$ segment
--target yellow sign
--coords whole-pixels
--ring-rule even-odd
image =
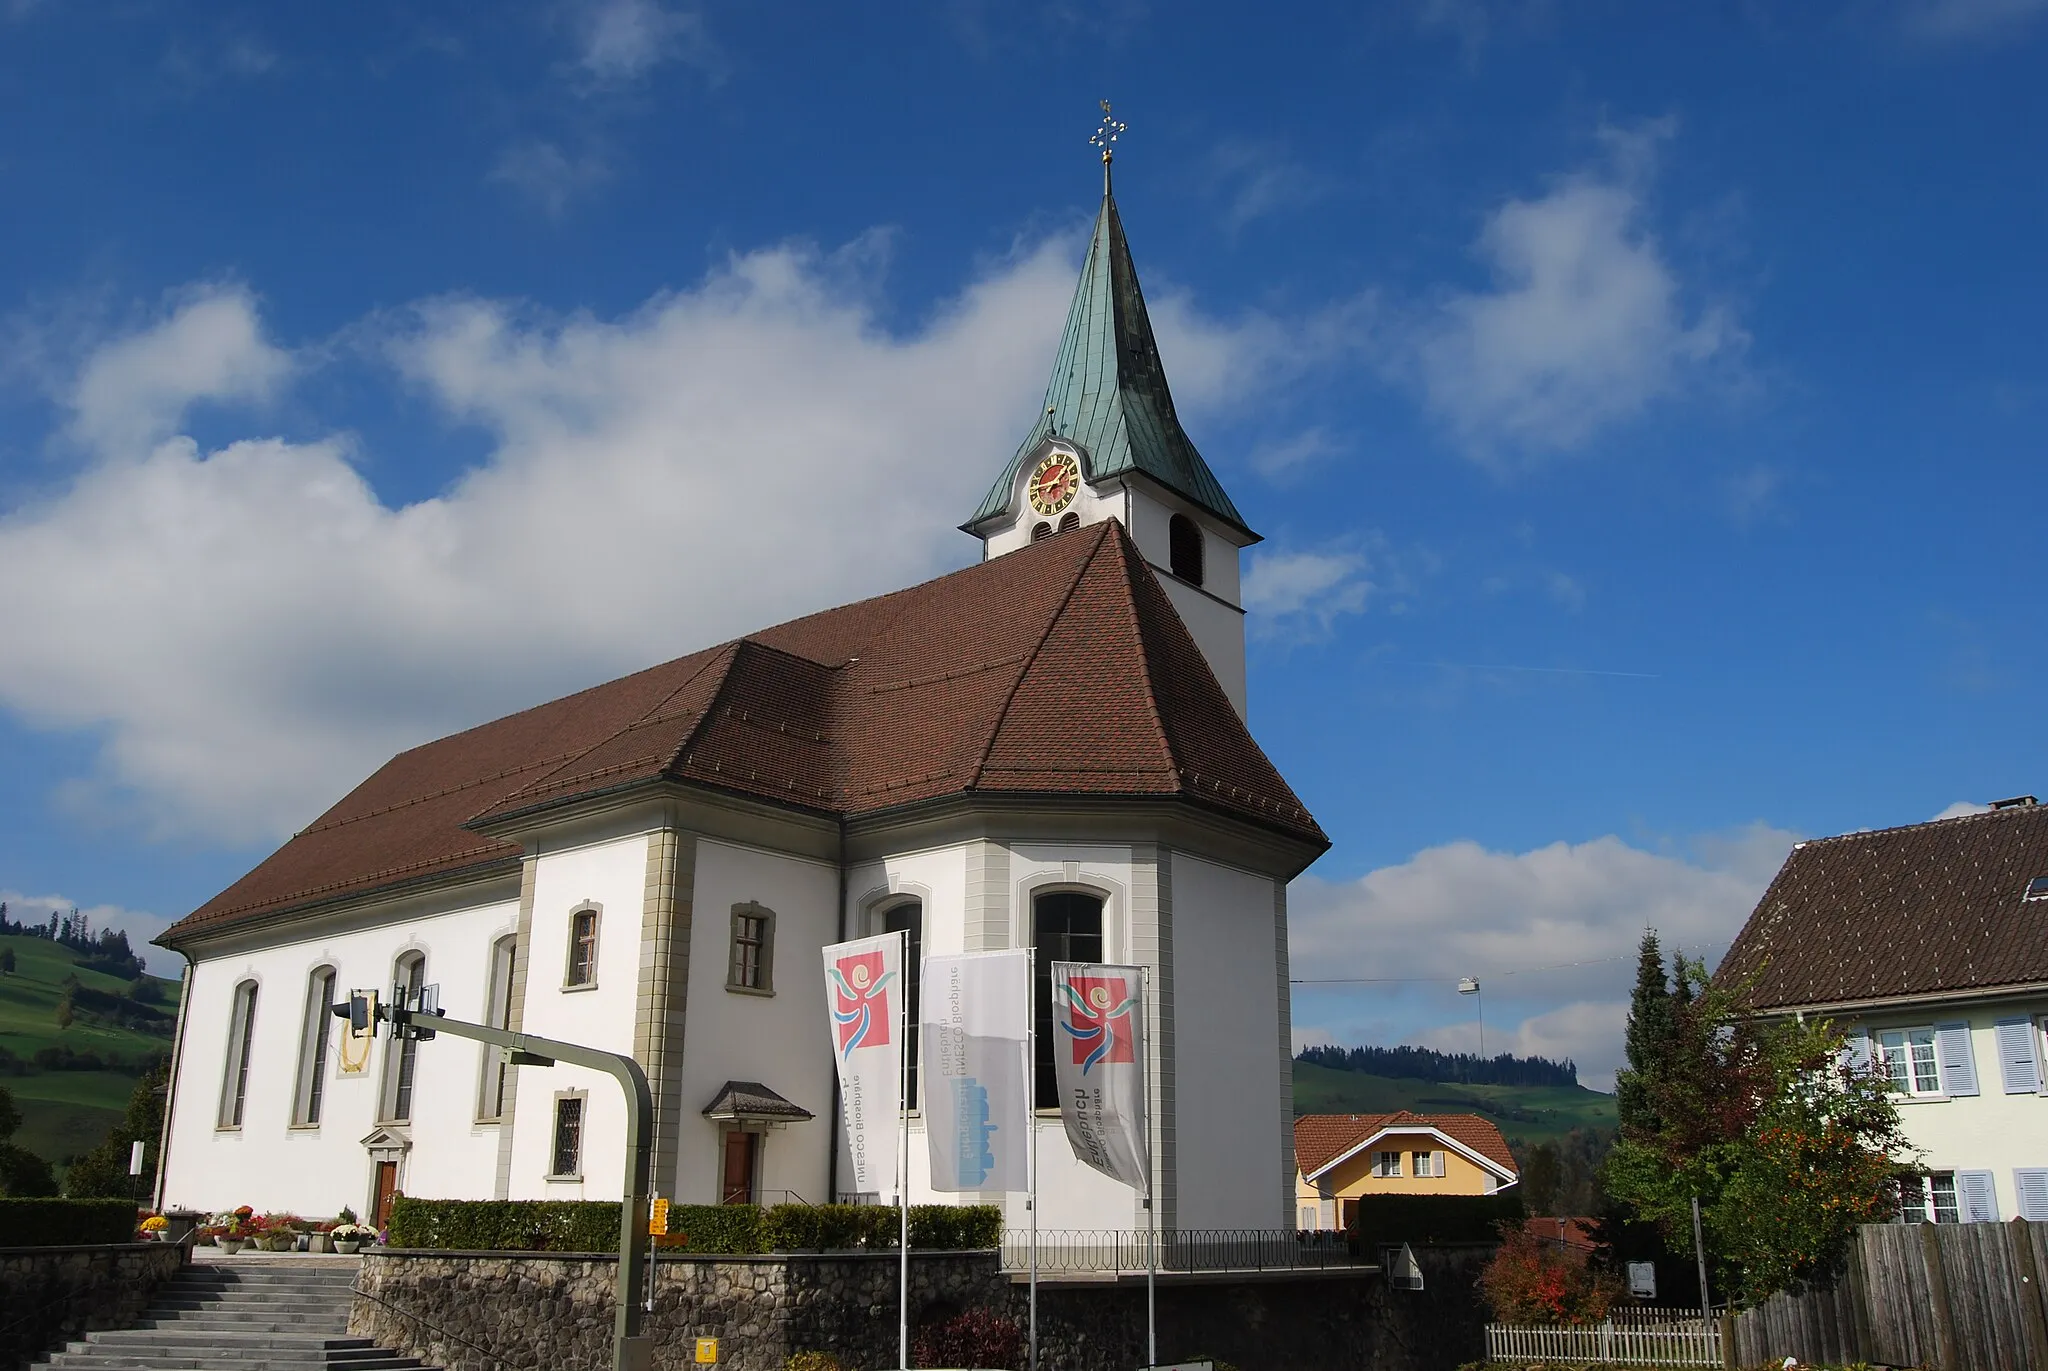
[[[718,1339],[701,1337],[695,1340],[695,1363],[701,1365],[716,1365],[718,1358]]]
[[[649,1234],[655,1236],[665,1236],[668,1232],[668,1223],[671,1201],[665,1198],[658,1197],[651,1202],[649,1217]]]

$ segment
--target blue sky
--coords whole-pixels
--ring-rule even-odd
[[[579,0],[489,7],[294,7],[0,0],[0,663],[0,887],[23,909],[63,900],[145,932],[203,901],[400,747],[759,625],[965,564],[976,546],[954,531],[1033,416],[1100,182],[1087,139],[1104,95],[1127,121],[1117,191],[1187,425],[1265,542],[1250,557],[1252,725],[1337,843],[1294,893],[1296,975],[1381,981],[1298,989],[1304,1037],[1473,1046],[1479,1027],[1454,978],[1484,980],[1488,1046],[1575,1055],[1595,1081],[1612,1072],[1633,941],[1647,921],[1692,952],[1719,953],[1796,837],[1905,822],[2038,787],[2044,727],[2025,684],[2045,666],[2034,580],[2048,396],[2045,0],[1885,0],[1792,6],[1441,1],[1245,12],[1193,5],[816,7]]]

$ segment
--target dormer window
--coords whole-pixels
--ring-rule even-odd
[[[2048,900],[2048,876],[2042,876],[2031,879],[2026,888],[2023,899],[2027,901]]]
[[[1176,578],[1197,586],[1203,585],[1203,538],[1199,526],[1187,515],[1175,513],[1169,521],[1169,569]]]

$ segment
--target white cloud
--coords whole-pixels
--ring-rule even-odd
[[[1606,132],[1609,167],[1567,178],[1540,198],[1511,200],[1491,214],[1475,247],[1494,279],[1489,289],[1455,295],[1408,331],[1406,352],[1391,365],[1419,388],[1429,408],[1475,456],[1491,459],[1509,451],[1535,455],[1580,447],[1599,431],[1638,415],[1653,402],[1678,392],[1705,364],[1737,354],[1746,340],[1730,316],[1717,308],[1687,313],[1681,283],[1648,226],[1643,186],[1662,127],[1645,130]]]
[[[1286,481],[1324,458],[1342,451],[1341,445],[1321,427],[1312,427],[1290,437],[1262,443],[1252,451],[1250,462],[1253,468],[1269,480]]]
[[[1733,832],[1696,839],[1685,852],[1651,852],[1610,835],[1580,844],[1556,843],[1522,853],[1495,851],[1465,840],[1423,850],[1409,860],[1342,883],[1302,876],[1290,888],[1290,964],[1299,979],[1406,977],[1450,988],[1462,975],[1480,978],[1489,1009],[1499,1004],[1504,1018],[1487,1029],[1488,1049],[1574,1056],[1588,1084],[1606,1083],[1620,1060],[1619,1023],[1605,1007],[1625,1000],[1637,942],[1645,926],[1658,929],[1663,946],[1714,961],[1727,948],[1796,837],[1759,822]],[[1399,992],[1363,985],[1343,993],[1356,1013],[1386,1012],[1378,1002]],[[1441,1023],[1445,998],[1411,1032],[1472,1035],[1476,1044],[1476,1023]],[[1317,990],[1319,1019],[1332,1018],[1334,990]],[[1574,1043],[1565,1053],[1535,1045]]]
[[[1917,35],[1947,40],[1987,38],[2004,35],[2048,13],[2048,0],[1907,0],[1900,12],[1907,32]]]
[[[1963,800],[1958,800],[1950,804],[1931,818],[1935,821],[1989,812],[1989,805]]]
[[[582,0],[571,8],[571,22],[578,44],[577,64],[587,78],[606,85],[636,81],[664,62],[675,59],[705,68],[714,62],[716,51],[701,13],[668,7],[653,0]]]
[[[540,319],[498,301],[441,298],[362,326],[407,381],[454,420],[490,434],[489,456],[433,498],[388,505],[358,470],[352,440],[251,437],[208,450],[188,438],[154,439],[194,395],[263,395],[284,370],[245,293],[215,294],[144,331],[103,345],[84,366],[78,421],[106,452],[48,500],[0,516],[0,608],[0,703],[34,726],[94,733],[98,769],[59,786],[69,806],[117,813],[154,830],[241,841],[277,837],[303,824],[399,748],[787,617],[904,585],[972,559],[975,545],[953,529],[1029,423],[1073,282],[1075,243],[1062,239],[1002,262],[910,334],[884,331],[848,261],[787,247],[736,257],[693,288],[658,296],[625,318]],[[1232,332],[1180,312],[1215,376],[1239,377]],[[1212,401],[1199,366],[1175,383],[1195,406]]]
[[[1285,552],[1261,549],[1250,554],[1242,588],[1243,604],[1249,615],[1248,627],[1257,636],[1303,640],[1327,637],[1339,617],[1362,613],[1375,589],[1366,555],[1354,549]]]
[[[613,173],[604,158],[593,150],[572,156],[551,140],[531,140],[504,148],[487,179],[508,185],[531,199],[551,217],[559,217],[570,200],[608,180]]]
[[[1234,137],[1221,143],[1212,157],[1215,178],[1226,202],[1225,222],[1235,232],[1258,218],[1303,210],[1325,196],[1332,186],[1329,180],[1299,164],[1278,144]]]
[[[46,922],[52,911],[68,917],[74,909],[89,920],[89,927],[95,931],[105,928],[127,933],[132,948],[141,957],[152,974],[173,979],[182,975],[183,959],[166,949],[149,946],[149,941],[169,927],[173,920],[157,914],[104,904],[87,906],[72,898],[58,894],[28,895],[16,890],[0,889],[0,903],[6,904],[8,917],[16,923]]]
[[[264,339],[253,296],[239,284],[210,284],[187,288],[171,297],[168,314],[151,325],[96,350],[66,397],[72,413],[70,429],[75,438],[102,454],[135,454],[174,431],[192,405],[202,402],[243,402],[267,398],[292,371],[291,357]]]

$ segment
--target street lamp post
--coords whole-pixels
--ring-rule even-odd
[[[1483,999],[1480,982],[1476,978],[1465,977],[1460,979],[1457,989],[1461,995],[1473,995],[1477,997],[1479,1040],[1479,1055],[1483,1061],[1485,1056],[1484,1043]]]

